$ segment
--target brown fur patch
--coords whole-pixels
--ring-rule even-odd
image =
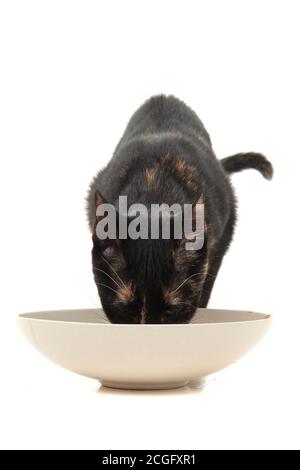
[[[173,171],[177,177],[181,180],[190,191],[196,194],[198,191],[198,187],[197,180],[198,182],[197,173],[195,167],[191,165],[186,163],[186,162],[181,156],[177,157],[174,163],[173,170]]]
[[[178,158],[175,164],[175,170],[178,175],[178,176],[183,177],[185,176],[186,165],[184,159],[182,158]]]
[[[207,258],[202,268],[202,272],[205,279],[206,278],[209,270],[209,259]]]
[[[179,303],[180,303],[181,298],[179,297],[178,293],[173,291],[169,289],[165,289],[164,292],[164,297],[167,304],[172,305],[176,305]]]
[[[146,309],[142,308],[140,322],[140,324],[145,324],[145,310]]]
[[[123,287],[123,285],[118,288],[117,291],[118,300],[121,302],[129,302],[133,300],[134,298],[134,293],[132,289],[131,284],[125,284]]]
[[[184,181],[186,185],[190,190],[196,194],[197,194],[198,190],[197,178],[196,169],[191,165],[186,165],[184,177]]]
[[[187,165],[186,168],[186,175],[189,180],[191,180],[196,177],[196,171],[195,167],[194,167],[191,165]]]
[[[140,324],[145,324],[146,322],[146,318],[145,301],[145,295],[143,299],[143,304],[142,309],[140,315]]]
[[[205,222],[205,228],[204,226],[205,232],[205,234],[207,241],[208,252],[210,253],[216,245],[217,241],[213,236],[211,232],[211,226],[206,223],[208,222]]]
[[[193,193],[197,194],[198,189],[199,189],[197,185],[191,180],[187,180],[186,182],[185,180],[186,185],[190,191],[191,190]]]
[[[147,168],[145,171],[145,175],[147,182],[149,185],[153,184],[155,175],[156,175],[156,169],[154,168]]]
[[[209,237],[207,237],[208,243],[208,249],[210,253],[216,244],[216,240],[211,236]]]
[[[192,165],[187,163],[185,159],[180,155],[172,158],[168,152],[167,154],[160,157],[160,163],[162,171],[168,171],[170,172],[185,185],[185,187],[194,195],[198,194],[199,188],[199,177],[196,168]]]
[[[167,153],[167,154],[161,157],[161,161],[162,165],[163,165],[167,164],[170,160],[171,158],[169,153]]]

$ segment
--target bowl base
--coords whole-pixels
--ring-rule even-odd
[[[188,383],[188,381],[171,382],[153,383],[126,382],[118,382],[104,381],[100,381],[101,385],[105,387],[110,388],[130,390],[163,390],[179,388],[186,386]]]

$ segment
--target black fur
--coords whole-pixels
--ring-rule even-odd
[[[98,173],[91,184],[88,199],[89,222],[93,233],[93,243],[92,258],[94,275],[103,307],[110,321],[116,323],[178,323],[190,321],[197,306],[206,307],[222,260],[232,238],[236,216],[235,197],[227,174],[247,168],[255,168],[268,178],[272,177],[272,166],[262,155],[253,153],[239,154],[219,161],[215,156],[208,133],[195,113],[181,101],[172,96],[158,96],[150,99],[134,113],[108,165]],[[120,194],[128,196],[128,204],[142,203],[149,207],[151,203],[183,204],[187,203],[194,204],[202,197],[205,208],[205,242],[202,249],[193,252],[185,250],[184,240],[99,240],[95,233],[96,219],[95,215],[96,205],[106,201],[116,206]]]
[[[259,171],[265,178],[271,180],[273,175],[273,168],[269,161],[262,155],[258,153],[251,152],[247,153],[242,153],[236,154],[232,156],[227,157],[221,160],[223,167],[227,173],[231,173],[238,172],[245,169],[255,169]]]

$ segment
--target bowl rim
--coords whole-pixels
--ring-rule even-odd
[[[70,308],[68,309],[47,310],[28,312],[24,312],[17,314],[17,321],[27,321],[42,322],[62,324],[85,325],[101,327],[120,328],[128,327],[132,328],[147,327],[159,327],[165,329],[169,327],[183,328],[186,327],[202,327],[222,325],[245,324],[267,321],[267,323],[273,322],[273,315],[268,313],[263,313],[250,310],[231,309],[209,308],[200,308],[196,310],[209,310],[227,312],[225,311],[234,312],[238,312],[258,315],[262,318],[257,318],[232,321],[204,322],[177,323],[163,324],[134,324],[124,323],[116,324],[108,322],[99,322],[75,320],[63,320],[44,318],[35,318],[34,316],[30,317],[29,315],[39,314],[41,315],[54,312],[64,311],[65,312],[91,310],[95,311],[99,309],[103,311],[101,308]]]

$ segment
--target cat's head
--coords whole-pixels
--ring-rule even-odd
[[[186,323],[190,321],[197,307],[208,269],[207,243],[205,237],[201,249],[187,249],[187,244],[191,239],[175,239],[172,229],[169,240],[161,237],[157,239],[128,238],[122,239],[117,226],[118,237],[98,238],[96,227],[100,219],[96,216],[93,234],[92,260],[94,277],[103,308],[110,322],[136,324],[151,323],[155,324],[166,323]],[[103,203],[103,199],[100,194],[96,192],[96,209]],[[129,218],[124,222],[128,229]]]

